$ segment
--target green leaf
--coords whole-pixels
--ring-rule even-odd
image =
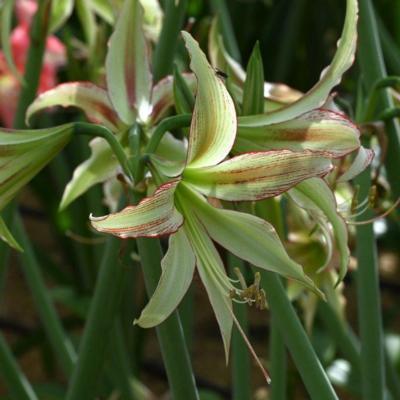
[[[32,115],[46,108],[57,106],[68,107],[76,107],[82,110],[85,114],[89,121],[103,125],[115,132],[121,127],[122,123],[114,110],[112,105],[108,97],[107,91],[89,82],[70,82],[59,85],[39,95],[29,107],[26,114],[27,125]]]
[[[108,23],[108,24],[113,25],[115,21],[115,15],[112,3],[115,3],[115,1],[103,0],[90,0],[91,6],[95,13],[101,18]]]
[[[11,48],[11,37],[13,10],[14,10],[15,0],[5,0],[1,6],[1,24],[0,22],[1,30],[1,43],[2,51],[4,55],[6,62],[10,70],[15,77],[22,83],[22,77],[15,64]]]
[[[4,241],[6,243],[11,247],[18,251],[23,252],[23,249],[16,240],[6,225],[3,218],[0,215],[0,239]]]
[[[107,85],[110,99],[122,121],[129,125],[133,123],[137,117],[143,122],[147,121],[151,112],[150,97],[151,93],[152,79],[149,62],[149,52],[143,31],[143,10],[138,0],[125,0],[119,15],[114,32],[110,38],[109,47],[106,59],[106,73]]]
[[[148,328],[153,327],[163,322],[177,307],[187,291],[192,280],[195,267],[196,259],[190,244],[183,228],[181,228],[174,234],[170,236],[168,250],[161,263],[162,271],[161,277],[157,287],[154,293],[138,319],[133,322],[144,328]]]
[[[183,223],[182,215],[177,211],[174,205],[174,192],[180,181],[177,180],[161,185],[153,195],[144,199],[137,206],[128,206],[119,212],[100,217],[96,217],[90,216],[92,227],[100,232],[112,234],[121,238],[135,237],[158,237],[164,235],[168,235],[176,232]]]
[[[260,114],[264,112],[264,72],[262,58],[261,56],[259,42],[257,42],[253,50],[248,63],[246,71],[246,77],[243,90],[243,96],[242,115]]]
[[[251,127],[271,124],[281,122],[295,118],[300,115],[322,106],[326,100],[333,87],[340,83],[342,75],[349,69],[353,62],[356,48],[357,36],[358,5],[356,0],[347,0],[347,7],[345,20],[341,38],[338,43],[338,47],[331,64],[322,72],[320,81],[304,95],[298,100],[287,106],[268,114],[262,115],[243,117],[240,122],[240,127]]]
[[[183,176],[186,183],[190,183],[195,189],[208,196],[231,201],[258,200],[278,195],[286,191],[301,181],[314,176],[324,176],[332,169],[331,160],[318,154],[307,151],[301,152],[292,152],[288,150],[247,153],[235,157],[223,162],[217,166],[201,168],[195,170],[185,169]]]
[[[72,135],[73,128],[73,124],[67,124],[47,129],[33,130],[0,130],[0,210],[2,210],[8,202],[12,200],[20,189],[34,177],[69,141]]]
[[[187,84],[185,80],[178,69],[175,64],[173,75],[174,79],[173,80],[173,88],[175,108],[179,114],[191,114],[193,111],[195,101],[193,93],[191,89]]]
[[[196,168],[214,165],[221,161],[227,156],[233,145],[236,134],[236,115],[233,102],[223,83],[209,64],[204,54],[200,49],[198,43],[186,32],[182,32],[189,53],[191,57],[191,62],[190,67],[197,77],[198,83],[196,100],[190,132],[188,154],[188,168]]]
[[[349,168],[341,175],[339,177],[337,181],[342,182],[348,181],[352,179],[358,175],[368,167],[372,161],[374,157],[374,151],[361,146],[354,160]]]
[[[58,0],[53,2],[51,12],[50,32],[54,32],[58,30],[65,22],[69,18],[72,13],[74,5],[74,0]]]
[[[350,255],[347,243],[348,239],[348,235],[345,222],[336,211],[336,200],[331,190],[323,179],[313,178],[300,183],[294,188],[289,191],[290,197],[301,207],[310,212],[322,214],[329,221],[333,228],[333,232],[340,255],[339,280],[342,280],[346,274]]]
[[[261,151],[287,149],[294,151],[298,151],[309,150],[323,153],[330,157],[341,157],[359,148],[360,144],[359,138],[360,134],[358,127],[343,115],[329,110],[318,109],[302,115],[294,119],[276,124],[266,125],[248,128],[239,128],[237,138],[234,147],[234,151],[238,153],[253,151]]]
[[[75,0],[76,9],[84,34],[86,42],[90,52],[94,47],[96,39],[97,26],[95,16],[92,9],[91,5],[91,1],[85,0]]]
[[[252,215],[236,211],[220,209],[213,207],[202,197],[192,192],[186,191],[187,195],[196,204],[193,208],[199,219],[205,227],[211,238],[236,256],[256,266],[266,270],[276,272],[284,276],[295,280],[301,283],[316,293],[320,293],[311,279],[304,274],[302,267],[290,258],[282,244],[272,225],[262,219]]]
[[[91,152],[91,156],[85,161],[75,168],[72,178],[65,188],[59,208],[61,210],[65,209],[70,204],[90,188],[95,185],[103,182],[117,174],[119,163],[114,155],[112,150],[108,143],[103,138],[95,138],[90,142]]]

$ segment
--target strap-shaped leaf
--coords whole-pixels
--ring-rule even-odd
[[[134,323],[144,328],[154,327],[164,321],[177,307],[187,291],[192,280],[195,267],[196,259],[190,244],[183,228],[181,228],[174,234],[170,236],[168,250],[161,263],[162,271],[161,277],[157,287],[149,302],[143,310],[139,318]]]
[[[151,93],[152,79],[149,62],[149,54],[147,45],[143,31],[143,10],[138,0],[125,0],[119,15],[114,32],[110,38],[109,47],[106,59],[106,75],[107,83],[110,99],[114,107],[122,121],[129,125],[133,123],[136,116],[143,121],[147,121],[151,111],[150,98]]]
[[[67,124],[47,129],[33,130],[0,130],[0,211],[12,199],[23,186],[27,183],[67,144],[70,139],[72,134],[73,124]]]
[[[335,239],[340,255],[339,279],[342,280],[346,273],[350,255],[347,243],[348,237],[346,226],[344,221],[337,212],[336,207],[336,201],[332,192],[323,179],[313,178],[302,182],[294,188],[290,190],[289,194],[291,197],[298,205],[306,210],[316,211],[323,214],[328,220],[332,226]]]
[[[71,82],[62,84],[54,88],[45,92],[36,98],[34,102],[30,105],[27,111],[26,118],[27,124],[32,116],[32,115],[46,108],[57,106],[68,107],[76,107],[82,110],[90,121],[104,125],[115,132],[121,124],[121,121],[114,110],[112,105],[109,100],[106,90],[103,89],[89,82]]]
[[[184,181],[189,183],[199,191],[207,196],[233,201],[252,200],[258,200],[279,195],[305,179],[316,176],[324,176],[331,170],[332,166],[330,160],[318,154],[307,151],[301,152],[293,152],[286,150],[276,151],[247,153],[235,157],[216,166],[193,170],[185,169],[184,174]]]
[[[191,57],[191,69],[195,74],[198,82],[197,89],[197,94],[190,132],[187,164],[189,168],[196,168],[215,165],[221,161],[227,156],[233,145],[236,134],[236,115],[233,102],[223,83],[209,64],[204,54],[200,49],[198,43],[186,32],[182,32],[189,53]]]
[[[372,161],[374,157],[374,151],[370,149],[364,147],[360,147],[360,148],[354,160],[348,170],[343,173],[338,179],[338,182],[343,182],[348,181],[352,179],[358,175],[368,167]]]
[[[64,209],[71,203],[93,186],[99,183],[101,183],[116,175],[119,165],[118,161],[106,141],[100,138],[95,138],[90,142],[91,152],[91,156],[81,164],[77,166],[70,181],[65,188],[60,205],[60,210]]]
[[[58,0],[52,4],[50,29],[50,32],[54,32],[60,28],[70,16],[72,13],[74,4],[74,0]]]
[[[96,217],[90,216],[91,223],[95,230],[115,235],[122,238],[151,237],[157,237],[171,234],[177,231],[183,223],[183,217],[176,209],[174,205],[174,193],[179,181],[173,181],[160,186],[153,195],[144,199],[137,206],[128,206],[119,212],[100,217]]]
[[[0,239],[4,241],[6,243],[11,247],[18,251],[23,252],[22,248],[16,240],[6,225],[3,218],[0,215]]]
[[[304,95],[300,99],[289,105],[269,114],[243,117],[240,122],[241,127],[259,126],[277,123],[295,118],[300,115],[317,108],[321,107],[329,95],[333,87],[340,83],[342,75],[349,69],[353,62],[356,47],[357,35],[358,6],[357,0],[347,0],[347,7],[345,20],[341,38],[338,43],[338,47],[331,64],[322,72],[320,81]]]
[[[242,152],[287,149],[294,151],[310,150],[324,153],[330,157],[341,157],[350,152],[354,151],[360,146],[359,137],[360,133],[356,125],[343,115],[329,110],[318,109],[302,115],[294,119],[276,124],[266,125],[255,127],[247,127],[239,128],[237,138],[234,147],[235,152],[242,153]]]
[[[211,238],[236,256],[260,268],[278,273],[286,277],[296,280],[312,290],[319,293],[312,280],[304,274],[302,267],[290,258],[282,244],[272,225],[262,219],[252,215],[230,210],[218,209],[212,206],[201,196],[191,191],[191,195],[186,188],[187,196],[197,205],[193,208],[199,219],[205,227]]]

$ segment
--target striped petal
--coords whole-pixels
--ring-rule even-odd
[[[184,172],[184,181],[192,185],[195,189],[208,196],[231,201],[256,200],[275,196],[286,191],[303,180],[315,176],[324,176],[331,170],[332,166],[330,160],[317,154],[308,151],[300,152],[293,152],[286,150],[276,151],[247,153],[235,157],[216,166],[198,169],[192,171],[187,168]]]
[[[106,59],[106,75],[107,83],[110,99],[114,107],[122,121],[129,125],[133,123],[136,117],[145,122],[149,117],[151,110],[150,100],[152,80],[150,69],[148,49],[143,30],[143,10],[138,0],[125,0],[119,15],[114,32],[110,38],[109,47]]]
[[[352,179],[358,175],[368,167],[372,161],[374,157],[374,151],[370,149],[364,147],[360,147],[360,148],[353,162],[347,171],[346,171],[338,178],[338,182],[343,182],[348,181]]]
[[[358,5],[356,0],[347,0],[347,7],[345,20],[341,38],[338,42],[338,47],[331,64],[322,72],[320,81],[305,94],[301,98],[287,106],[270,113],[269,114],[243,117],[240,122],[240,127],[249,127],[260,126],[278,123],[298,117],[300,115],[322,106],[328,97],[332,89],[340,83],[342,75],[350,68],[353,62],[356,48],[357,36]]]
[[[34,130],[0,130],[0,210],[2,210],[9,201],[13,199],[20,189],[32,179],[45,165],[49,163],[52,159],[69,141],[72,135],[73,128],[73,124],[66,124],[60,126],[46,129]]]
[[[173,181],[160,186],[152,196],[144,199],[137,206],[129,206],[119,212],[101,217],[96,217],[90,216],[92,226],[98,231],[112,234],[121,238],[154,237],[171,234],[177,231],[183,222],[183,217],[176,209],[174,205],[174,193],[179,181]]]
[[[266,125],[255,127],[247,127],[239,128],[237,138],[234,147],[234,151],[241,153],[251,151],[260,151],[286,149],[297,151],[309,150],[323,153],[330,157],[341,157],[359,148],[360,144],[359,137],[360,133],[356,125],[343,115],[327,110],[318,109],[302,115],[294,119],[276,124]]]
[[[134,323],[144,328],[148,328],[153,327],[163,322],[178,306],[188,289],[193,277],[196,259],[191,246],[183,229],[181,228],[174,234],[170,236],[168,250],[161,263],[162,271],[161,277],[157,287],[149,302],[143,310],[139,318]]]
[[[112,105],[109,100],[107,91],[89,82],[73,82],[61,84],[50,90],[45,92],[36,98],[34,102],[28,108],[26,116],[27,125],[32,115],[46,108],[57,106],[68,107],[76,107],[82,110],[91,122],[102,124],[115,132],[121,124],[121,121],[114,110]]]
[[[221,161],[227,156],[233,145],[236,134],[236,115],[233,102],[223,83],[209,64],[204,54],[200,49],[198,43],[186,32],[182,32],[189,53],[191,57],[191,62],[190,67],[195,74],[198,82],[196,99],[190,132],[187,164],[189,168],[196,168],[215,165]]]
[[[312,212],[321,214],[329,221],[333,228],[333,232],[340,255],[339,279],[342,280],[346,273],[350,255],[347,242],[348,240],[348,236],[345,222],[344,221],[337,212],[336,201],[332,192],[324,180],[316,178],[312,178],[301,183],[291,190],[290,190],[289,194],[294,201],[301,207]]]

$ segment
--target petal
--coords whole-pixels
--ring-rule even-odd
[[[195,105],[190,131],[188,154],[188,167],[195,168],[214,165],[220,162],[227,156],[233,145],[236,134],[236,115],[233,102],[223,83],[209,64],[204,54],[200,49],[198,43],[186,32],[182,32],[189,53],[191,57],[191,62],[190,67],[197,77],[198,83]]]
[[[174,205],[174,193],[179,181],[175,180],[167,183],[159,187],[153,195],[144,199],[137,206],[128,206],[119,212],[101,217],[96,217],[90,216],[92,226],[98,231],[108,233],[122,238],[151,237],[157,237],[171,234],[177,231],[183,222],[182,216],[176,209]]]
[[[187,211],[185,214],[185,223],[184,228],[196,257],[196,263],[199,274],[208,295],[220,329],[224,345],[226,360],[229,358],[229,353],[233,322],[232,313],[232,303],[229,294],[230,288],[233,288],[225,272],[222,261],[213,243],[202,225],[193,214],[189,205],[185,201]]]
[[[306,151],[302,152],[293,152],[286,150],[276,151],[247,153],[237,156],[214,167],[203,168],[193,171],[186,169],[184,173],[184,181],[190,183],[195,189],[208,196],[230,201],[257,200],[275,196],[287,190],[303,180],[315,176],[325,176],[332,168],[330,160],[315,153]]]
[[[48,129],[32,130],[0,130],[0,211],[16,195],[18,191],[36,175],[45,165],[49,163],[52,159],[69,141],[72,135],[73,129],[73,124],[66,124]]]
[[[64,209],[77,198],[83,194],[90,188],[96,184],[103,182],[117,174],[119,163],[114,155],[112,150],[106,141],[100,138],[95,138],[90,142],[91,152],[91,156],[85,161],[75,168],[72,178],[65,188],[60,205],[60,210]]]
[[[16,240],[6,225],[3,218],[0,215],[0,239],[4,241],[6,243],[11,247],[18,251],[23,252],[22,248]]]
[[[295,118],[300,115],[322,106],[328,97],[332,88],[339,84],[342,76],[351,66],[353,62],[356,48],[357,34],[358,5],[356,0],[347,0],[347,5],[346,16],[341,38],[338,42],[338,47],[331,64],[322,72],[320,81],[304,95],[298,100],[283,108],[268,114],[244,117],[240,122],[240,127],[262,126],[281,122]]]
[[[364,147],[360,147],[360,148],[353,162],[347,171],[342,174],[338,179],[338,182],[343,182],[348,181],[352,179],[358,175],[368,167],[372,161],[374,157],[374,151],[370,149]]]
[[[212,239],[238,257],[260,268],[278,273],[286,277],[296,280],[316,292],[319,292],[312,280],[305,275],[301,266],[291,259],[288,255],[272,225],[262,219],[252,215],[240,212],[230,210],[218,209],[210,205],[204,198],[189,190],[185,189],[186,196],[197,206],[193,208]]]
[[[134,122],[136,115],[143,121],[147,121],[151,110],[150,99],[152,80],[150,69],[148,49],[142,28],[143,24],[143,10],[138,0],[125,0],[116,24],[114,32],[110,38],[109,47],[106,59],[106,74],[107,84],[111,102],[120,117],[128,126]]]
[[[338,215],[336,207],[336,202],[332,192],[323,179],[313,178],[305,181],[299,184],[294,188],[290,190],[289,194],[294,201],[301,207],[309,211],[322,213],[328,220],[332,226],[334,235],[340,254],[340,258],[339,279],[342,280],[346,273],[350,255],[347,243],[348,241],[348,236],[345,221]]]
[[[238,129],[238,136],[234,148],[236,152],[256,151],[286,149],[297,151],[308,150],[322,152],[330,157],[341,157],[352,151],[356,150],[360,146],[359,137],[360,136],[359,129],[347,118],[344,115],[327,110],[319,109],[302,115],[294,119],[276,124],[266,125],[255,127],[246,127]]]
[[[161,263],[162,271],[161,277],[157,287],[149,302],[143,310],[138,320],[134,322],[144,328],[149,328],[157,325],[163,322],[178,306],[183,297],[187,291],[193,277],[196,259],[190,244],[183,228],[181,228],[174,234],[170,236],[168,250]]]
[[[44,93],[37,97],[27,110],[26,119],[27,125],[32,115],[46,108],[57,106],[68,107],[72,106],[81,109],[91,122],[102,124],[115,132],[121,124],[121,122],[114,110],[112,105],[109,100],[106,90],[103,89],[89,82],[72,82],[62,84]]]

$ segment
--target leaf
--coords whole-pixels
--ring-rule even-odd
[[[128,206],[119,212],[100,217],[96,217],[90,216],[92,227],[100,232],[112,234],[121,238],[152,237],[157,237],[171,234],[176,232],[183,223],[182,215],[177,211],[174,205],[174,192],[180,181],[176,180],[167,183],[159,187],[153,195],[144,199],[137,206]]]
[[[84,33],[85,39],[90,53],[93,49],[95,44],[97,28],[96,19],[91,6],[91,1],[85,0],[75,0],[75,3],[78,17],[80,21],[82,29]]]
[[[150,97],[151,93],[152,79],[150,70],[148,50],[142,27],[143,21],[143,10],[138,0],[125,0],[119,15],[114,32],[110,39],[106,60],[106,76],[109,95],[112,103],[122,121],[129,125],[133,123],[137,116],[141,121],[146,122],[151,112]]]
[[[216,166],[193,170],[185,169],[183,176],[186,183],[190,183],[195,189],[208,196],[231,201],[258,200],[279,195],[303,180],[315,176],[324,176],[331,170],[332,166],[330,160],[317,154],[308,151],[300,152],[292,152],[288,150],[247,153],[228,160]]]
[[[359,148],[360,144],[359,138],[360,134],[358,127],[351,122],[346,116],[328,110],[318,109],[302,115],[294,119],[276,124],[266,125],[255,127],[239,128],[236,142],[234,146],[234,151],[239,153],[251,151],[260,151],[286,149],[297,151],[309,150],[323,153],[329,157],[341,157]]]
[[[106,141],[101,138],[95,138],[90,142],[91,152],[91,156],[81,164],[75,168],[72,178],[65,188],[59,208],[60,210],[64,209],[80,196],[85,193],[88,189],[97,184],[103,182],[116,175],[120,164],[114,155],[112,150]]]
[[[161,277],[157,287],[149,302],[143,310],[139,319],[133,322],[144,328],[149,328],[157,325],[163,322],[178,306],[188,289],[193,277],[196,259],[187,237],[183,229],[179,229],[177,232],[170,236],[168,250],[161,263],[162,271]]]
[[[342,75],[350,68],[354,60],[354,56],[356,48],[357,36],[358,5],[356,0],[347,0],[347,7],[345,20],[341,38],[338,43],[338,47],[331,64],[322,72],[320,81],[298,100],[285,107],[268,114],[244,117],[240,121],[240,127],[250,127],[266,125],[277,123],[295,118],[300,115],[322,106],[332,89],[334,87],[340,83]]]
[[[345,222],[336,211],[336,201],[332,192],[323,179],[313,178],[300,183],[294,188],[290,190],[289,195],[298,205],[308,211],[322,213],[328,220],[332,226],[334,235],[340,254],[339,281],[343,279],[346,273],[350,255],[347,243],[348,239],[348,235]]]
[[[113,25],[115,21],[115,18],[112,2],[108,0],[91,0],[91,6],[95,13],[100,16],[103,20],[107,22],[108,24]]]
[[[74,4],[74,0],[58,0],[53,2],[51,12],[50,32],[54,32],[58,30],[72,14]]]
[[[259,42],[257,42],[253,50],[247,65],[246,74],[243,91],[243,96],[242,115],[247,115],[263,113],[264,109],[264,72],[262,58],[261,56]]]
[[[198,82],[196,99],[190,132],[187,164],[189,168],[196,168],[214,165],[221,161],[227,156],[233,145],[236,134],[236,115],[233,102],[223,83],[209,64],[204,54],[200,49],[198,43],[186,32],[182,32],[186,46],[191,57],[190,67],[195,74]]]
[[[114,110],[112,105],[109,100],[106,90],[89,82],[71,82],[58,85],[52,89],[45,92],[37,97],[29,107],[26,114],[27,125],[32,115],[46,108],[57,106],[67,107],[71,106],[76,107],[82,110],[91,122],[102,124],[115,132],[118,131],[122,123]]]
[[[348,181],[352,179],[358,175],[368,167],[372,161],[374,157],[374,151],[361,146],[353,162],[349,168],[338,178],[337,182],[343,182]]]
[[[266,270],[276,272],[284,276],[295,280],[301,283],[318,294],[319,292],[312,280],[304,274],[302,267],[290,258],[282,244],[272,225],[262,219],[252,215],[240,212],[230,210],[218,209],[210,205],[205,199],[191,191],[191,193],[186,189],[185,194],[196,206],[192,208],[201,222],[205,227],[211,238],[236,256],[256,266]]]
[[[0,130],[0,210],[2,210],[9,201],[12,200],[21,188],[27,183],[66,145],[72,136],[73,124],[66,124],[48,129],[32,130]]]
[[[181,73],[175,64],[173,74],[173,89],[175,108],[178,114],[183,114],[187,113],[190,114],[193,112],[195,100],[194,98],[193,91],[186,82]]]
[[[11,47],[11,37],[12,23],[13,11],[15,3],[15,0],[5,0],[1,6],[1,45],[3,54],[7,64],[11,72],[18,81],[22,83],[23,79],[17,67],[16,67]]]
[[[3,218],[0,215],[0,239],[4,241],[6,243],[11,247],[18,251],[22,252],[24,251],[23,249],[16,240],[6,225]]]

